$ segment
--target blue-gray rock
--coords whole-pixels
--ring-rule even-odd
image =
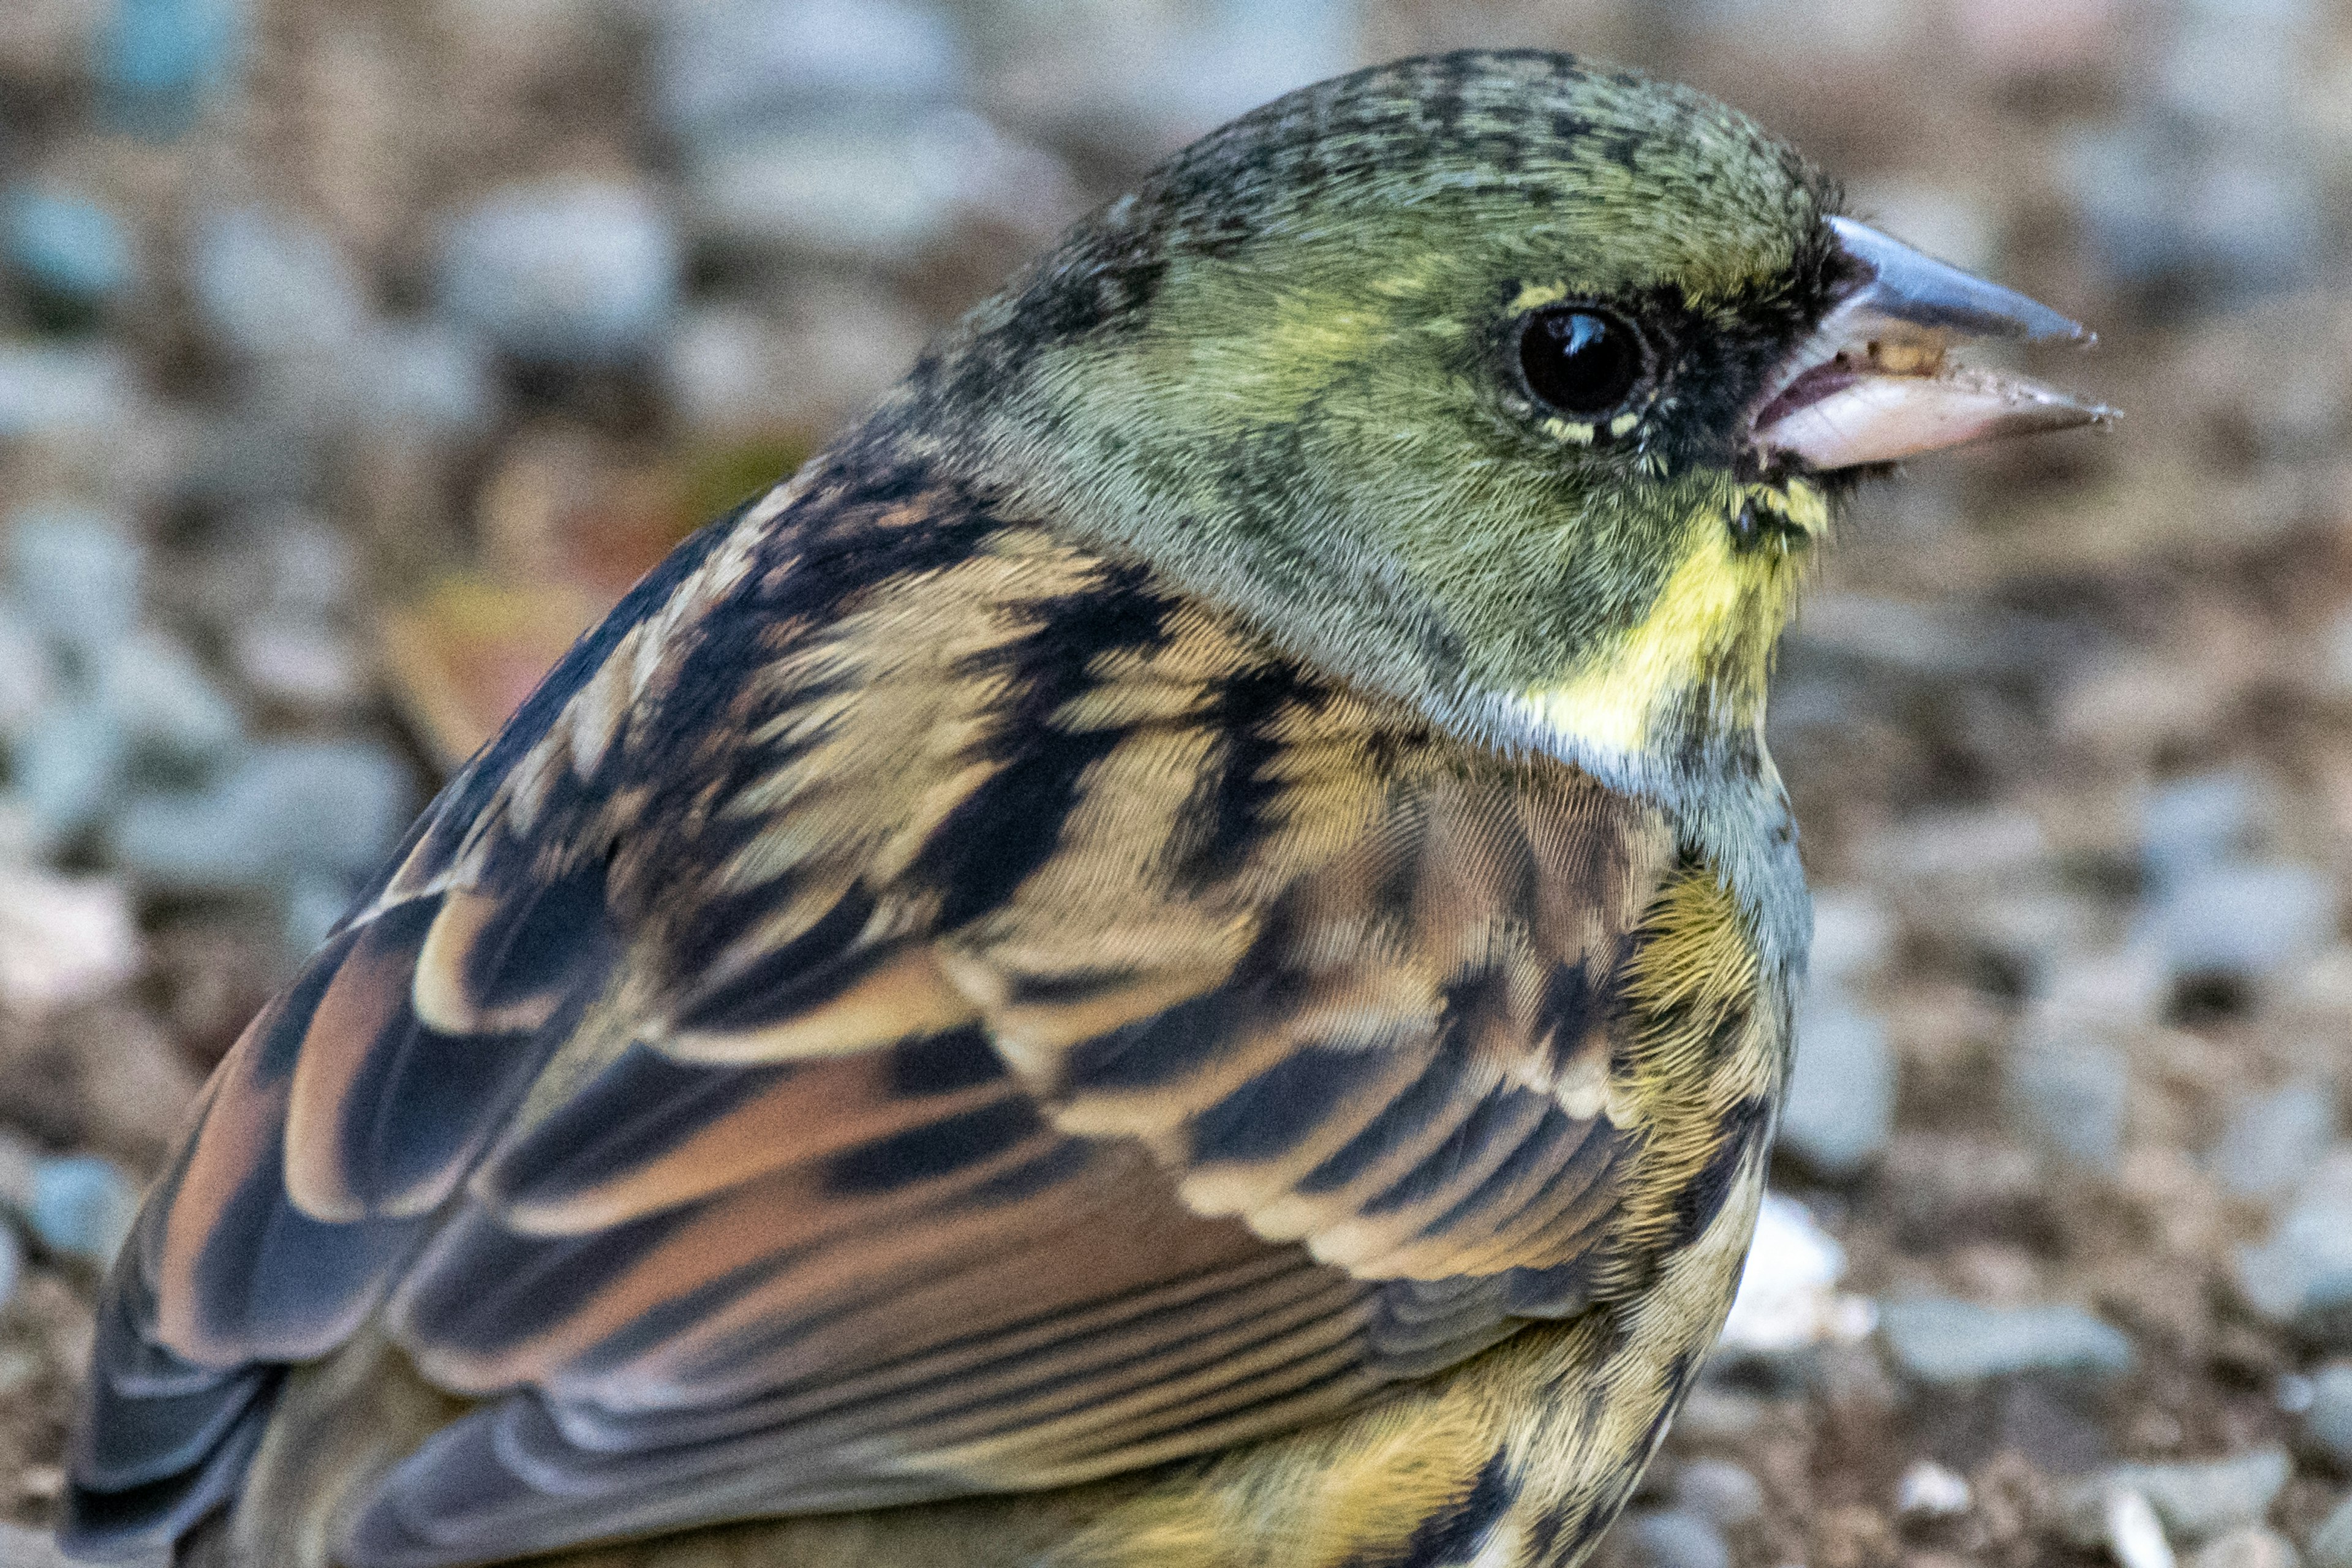
[[[21,1242],[15,1230],[4,1217],[0,1217],[0,1310],[5,1310],[12,1299],[23,1275],[24,1260]]]
[[[2274,794],[2264,778],[2247,768],[2232,768],[2168,782],[2152,790],[2140,808],[2142,865],[2151,883],[2168,886],[2188,873],[2244,858],[2259,850],[2277,811]]]
[[[1630,1515],[1617,1526],[1616,1539],[1627,1563],[1636,1568],[1731,1568],[1732,1553],[1721,1531],[1708,1520],[1680,1508]]]
[[[2315,867],[2292,861],[2261,865],[2222,864],[2189,870],[2169,886],[2140,917],[2137,936],[2154,947],[2175,976],[2220,974],[2259,980],[2319,951],[2337,938],[2337,893],[2333,880]]]
[[[478,333],[464,331],[438,320],[386,325],[372,335],[367,356],[367,375],[357,390],[370,422],[430,432],[468,432],[487,427],[496,416],[499,395],[488,345]]]
[[[47,1248],[100,1262],[110,1260],[131,1227],[139,1204],[139,1191],[118,1167],[100,1155],[79,1154],[46,1159],[37,1163],[26,1218],[35,1235]]]
[[[2232,1275],[2240,1295],[2257,1314],[2272,1323],[2338,1342],[2352,1343],[2352,1147],[2339,1144],[2312,1174],[2263,1243],[2240,1248],[2232,1260]]]
[[[782,119],[810,121],[847,105],[903,106],[953,100],[962,89],[964,73],[960,46],[946,14],[936,5],[882,0],[719,0],[663,12],[652,55],[651,74],[657,113],[672,132],[693,142],[725,137],[749,124]]]
[[[1778,1135],[1779,1144],[1826,1176],[1842,1177],[1858,1173],[1882,1152],[1892,1134],[1896,1085],[1895,1063],[1884,1027],[1831,984],[1818,982],[1811,986],[1796,1018],[1794,1063]]]
[[[96,64],[102,102],[113,122],[149,136],[172,136],[187,130],[205,105],[225,96],[233,82],[245,42],[246,7],[242,0],[115,0],[112,16],[101,36]]]
[[[2303,1430],[2307,1439],[2326,1452],[2338,1467],[2352,1471],[2352,1361],[2337,1361],[2322,1367],[2311,1379],[2311,1403],[2303,1415]]]
[[[159,772],[167,779],[223,759],[241,740],[244,725],[239,710],[184,647],[152,630],[133,633],[105,651],[97,661],[96,700],[119,729],[131,751],[131,783],[142,783],[142,769]]]
[[[2352,1495],[2347,1495],[2331,1511],[2306,1541],[2306,1552],[2309,1568],[2352,1568]]]
[[[2130,1078],[2128,1058],[2124,1050],[2085,1020],[2068,1014],[2032,1017],[2021,1026],[2004,1059],[2005,1099],[2011,1124],[2022,1141],[2081,1167],[2111,1172],[2119,1164],[2126,1117]]]
[[[2329,1088],[2313,1081],[2301,1081],[2239,1100],[2231,1110],[2210,1160],[2211,1171],[2226,1190],[2242,1196],[2265,1197],[2291,1187],[2317,1165],[2336,1136],[2337,1121],[2335,1096]]]
[[[2129,1371],[2135,1360],[2130,1341],[2119,1329],[2071,1304],[1997,1309],[1954,1299],[1927,1298],[1882,1302],[1877,1327],[1899,1373],[1914,1381],[1937,1385],[1963,1385],[2006,1374],[2036,1372],[2111,1376]]]
[[[1727,1460],[1702,1458],[1686,1461],[1675,1475],[1673,1492],[1677,1509],[1724,1528],[1735,1527],[1760,1515],[1767,1502],[1762,1486],[1749,1471]]]
[[[188,286],[201,319],[218,342],[233,353],[258,361],[323,360],[347,353],[369,321],[370,309],[361,279],[331,236],[313,223],[291,213],[257,205],[210,212],[197,222],[189,257]]]
[[[118,349],[103,342],[78,342],[70,344],[0,343],[0,437],[120,435],[135,398],[135,381]]]
[[[2075,1545],[2095,1546],[2103,1539],[2105,1499],[2117,1490],[2136,1491],[2148,1500],[2171,1540],[2193,1545],[2233,1530],[2261,1523],[2292,1474],[2292,1461],[2283,1449],[2262,1447],[2204,1461],[2118,1464],[2079,1479],[2062,1489],[2054,1501],[2063,1531]]]
[[[34,837],[44,848],[53,848],[110,811],[119,795],[131,748],[116,714],[93,700],[56,705],[24,732],[14,750],[14,790],[30,816]]]
[[[395,754],[370,742],[286,741],[257,745],[214,785],[199,792],[143,796],[131,801],[115,820],[113,850],[124,871],[155,885],[195,889],[285,887],[308,875],[355,876],[371,869],[389,848],[410,815],[412,794],[406,768]]]
[[[0,203],[0,244],[11,270],[37,292],[70,305],[94,309],[125,293],[134,280],[134,259],[128,233],[111,210],[86,194],[65,187],[19,187]]]
[[[698,228],[734,244],[857,259],[894,260],[910,256],[948,235],[963,204],[986,198],[968,177],[976,146],[997,137],[994,129],[969,111],[940,110],[914,118],[892,116],[753,130],[703,149],[688,164],[688,187]]]
[[[681,244],[669,216],[649,192],[635,185],[584,176],[564,176],[496,191],[454,222],[445,237],[440,263],[441,302],[455,319],[521,358],[557,364],[611,363],[650,349],[669,325],[678,302],[684,264]]]
[[[74,655],[89,658],[108,649],[129,634],[141,615],[143,554],[127,522],[110,512],[68,504],[18,508],[7,520],[6,556],[8,584],[16,603],[41,631]]]

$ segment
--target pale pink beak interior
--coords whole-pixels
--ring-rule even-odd
[[[1948,355],[1956,342],[1985,340],[2094,342],[2085,329],[2038,302],[1924,255],[1864,225],[1838,216],[1828,221],[1862,282],[1835,306],[1769,389],[1751,424],[1758,447],[1800,458],[1816,469],[1830,470],[1885,462],[1978,440],[2108,422],[2115,411],[2022,378],[1957,364]]]

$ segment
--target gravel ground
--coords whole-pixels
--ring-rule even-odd
[[[1425,0],[19,0],[0,6],[0,1563],[37,1562],[98,1270],[209,1067],[434,787],[572,635],[675,538],[793,463],[950,318],[1077,212],[1186,138],[1275,91],[1366,59],[1478,42],[1575,47],[1691,79],[1740,103],[1847,176],[1853,207],[1926,247],[2034,291],[2101,328],[2099,351],[2036,366],[2126,410],[2117,431],[1935,459],[1858,507],[1785,656],[1773,742],[1803,820],[1822,929],[1774,1201],[1733,1329],[1612,1552],[1658,1568],[1918,1568],[2112,1559],[2128,1568],[2352,1568],[2352,954],[2342,915],[2352,843],[2352,20],[2290,0],[1973,0],[1842,7],[1835,29],[1795,0],[1436,4]]]

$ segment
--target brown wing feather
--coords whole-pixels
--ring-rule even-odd
[[[152,1202],[153,1256],[119,1283],[74,1506],[86,1539],[181,1528],[187,1506],[140,1509],[120,1482],[203,1448],[215,1469],[242,1464],[224,1433],[259,1398],[246,1369],[324,1354],[373,1313],[431,1382],[480,1403],[372,1486],[342,1547],[354,1568],[452,1563],[721,1517],[1056,1485],[1325,1416],[1586,1299],[1596,1237],[1641,1131],[1611,1116],[1607,1055],[1625,947],[1672,852],[1659,820],[1556,766],[1479,759],[1392,710],[1323,685],[1143,575],[992,519],[982,497],[896,483],[815,497],[703,539],[598,632],[451,794],[368,909],[232,1054],[184,1167]],[[202,1417],[138,1417],[128,1370],[143,1356],[214,1380]]]

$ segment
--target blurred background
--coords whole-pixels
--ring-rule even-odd
[[[1287,87],[1395,54],[1480,44],[1564,47],[1692,80],[1744,108],[1846,178],[1853,209],[1925,248],[2028,290],[2098,326],[2102,346],[2035,367],[2126,410],[2119,428],[1937,458],[1864,498],[1786,651],[1772,726],[1820,900],[1820,937],[1772,1204],[1735,1324],[1612,1552],[1661,1568],[2121,1562],[2127,1568],[2352,1568],[2352,952],[2342,925],[2352,840],[2352,14],[2306,0],[0,0],[0,1562],[39,1562],[97,1273],[208,1068],[434,790],[579,629],[694,525],[791,468],[947,322],[1073,217],[1198,132]]]

